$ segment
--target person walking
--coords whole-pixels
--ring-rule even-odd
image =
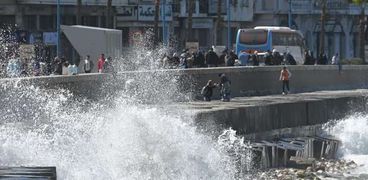
[[[201,93],[203,95],[204,99],[204,101],[211,101],[212,96],[213,94],[213,90],[217,85],[218,84],[214,84],[212,80],[209,80],[207,84],[202,88]]]
[[[84,63],[83,68],[85,73],[91,73],[92,69],[92,63],[90,59],[90,57],[91,56],[87,55],[85,61],[84,59]]]
[[[247,66],[250,54],[246,51],[244,49],[242,52],[241,50],[239,57],[240,65],[243,66]]]
[[[103,72],[104,62],[105,64],[105,59],[104,54],[101,54],[99,59],[98,62],[98,72],[101,73]]]
[[[282,94],[284,95],[288,94],[290,90],[289,87],[289,80],[291,76],[291,74],[289,70],[288,70],[286,66],[285,65],[281,71],[279,80],[282,81],[282,87],[283,91]]]

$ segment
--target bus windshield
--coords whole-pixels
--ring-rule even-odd
[[[302,46],[303,44],[303,40],[301,36],[298,33],[294,32],[272,32],[272,45],[275,46]]]
[[[267,42],[267,31],[263,30],[248,30],[246,31],[242,31],[240,34],[239,39],[239,43],[247,45],[257,45],[266,44]]]

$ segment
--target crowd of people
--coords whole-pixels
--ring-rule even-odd
[[[237,66],[258,66],[261,64],[261,60],[265,65],[296,65],[297,63],[295,59],[290,52],[279,53],[275,48],[273,51],[268,51],[264,53],[260,53],[256,51],[240,51],[239,56],[232,50],[225,50],[219,54],[215,52],[213,48],[210,48],[205,54],[203,51],[191,52],[187,49],[183,50],[179,57],[178,53],[175,53],[171,56],[165,55],[162,60],[163,67],[171,69],[180,68],[186,69],[187,68],[193,68],[214,67]]]
[[[94,67],[94,64],[89,55],[86,56],[84,60],[80,64],[80,69],[77,64],[67,61],[64,57],[58,58],[60,57],[55,57],[52,63],[42,62],[38,60],[32,60],[30,61],[26,59],[22,60],[14,54],[8,62],[5,67],[6,71],[5,77],[19,77],[53,75],[75,75],[81,73],[91,73]],[[112,62],[113,62],[111,57],[105,58],[104,54],[101,54],[98,60],[97,65],[97,72],[102,73],[114,72],[114,68]]]
[[[297,65],[297,62],[293,55],[289,52],[285,52],[281,53],[275,49],[264,52],[251,51],[249,50],[239,52],[239,56],[232,50],[225,50],[220,53],[216,53],[212,47],[206,52],[199,50],[195,52],[190,52],[187,48],[180,53],[175,53],[171,56],[165,54],[162,59],[162,63],[164,68],[174,69],[179,68],[183,69],[190,68],[218,67],[231,66],[259,66],[262,64],[267,66],[276,65]],[[339,56],[337,52],[329,62],[326,54],[320,54],[316,59],[313,55],[313,52],[306,50],[304,54],[304,58],[303,65],[321,65],[334,64],[336,65],[340,63]]]

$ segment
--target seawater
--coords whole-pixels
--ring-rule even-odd
[[[226,143],[219,144],[216,139],[200,133],[192,123],[192,112],[180,111],[153,104],[147,105],[130,100],[125,96],[126,92],[122,91],[119,96],[99,102],[76,97],[68,91],[63,89],[49,90],[43,89],[33,85],[23,84],[14,79],[12,83],[2,84],[0,105],[2,104],[0,115],[0,166],[56,166],[59,179],[233,179],[236,175],[235,165],[227,151]]]
[[[335,137],[341,141],[341,145],[339,151],[339,158],[356,161],[355,162],[359,165],[357,169],[353,170],[352,174],[368,174],[368,114],[364,112],[362,113],[356,113],[345,118],[328,124],[325,128],[325,132]]]

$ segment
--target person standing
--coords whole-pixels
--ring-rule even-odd
[[[243,66],[247,66],[250,54],[246,51],[241,51],[239,57],[240,65]]]
[[[279,80],[282,81],[282,87],[283,91],[282,94],[284,95],[288,94],[290,90],[289,87],[289,80],[291,76],[291,74],[289,70],[288,70],[286,66],[285,65],[281,71],[280,77]]]
[[[92,69],[92,63],[90,59],[90,57],[91,56],[87,55],[85,61],[84,59],[84,63],[83,68],[85,73],[91,73]]]
[[[217,67],[219,59],[218,55],[213,51],[213,47],[212,49],[211,47],[206,55],[206,63],[208,66],[209,67]]]
[[[338,65],[339,63],[339,56],[337,52],[332,58],[331,63],[333,65]]]
[[[105,64],[105,59],[104,54],[101,54],[99,59],[98,62],[98,72],[101,73],[103,72],[104,62]]]
[[[220,93],[221,91],[221,100],[225,102],[229,102],[230,101],[230,97],[231,89],[230,91],[231,82],[224,73],[223,73],[219,75],[220,79],[220,83],[219,84],[221,88]]]

